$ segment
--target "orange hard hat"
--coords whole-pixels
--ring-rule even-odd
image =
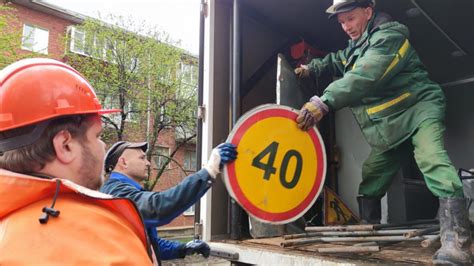
[[[92,87],[86,79],[72,67],[57,60],[42,58],[33,58],[18,61],[8,66],[0,71],[0,132],[21,127],[38,123],[47,120],[62,116],[88,114],[101,114],[119,112],[119,109],[104,110],[101,105]]]

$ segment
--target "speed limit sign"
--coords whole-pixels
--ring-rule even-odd
[[[273,104],[258,106],[241,117],[229,135],[227,142],[237,145],[238,157],[234,162],[225,165],[223,173],[226,186],[230,194],[251,216],[263,222],[278,224],[288,223],[297,219],[305,213],[313,204],[322,190],[326,172],[326,158],[324,145],[321,136],[315,127],[305,131],[300,130],[295,121],[298,112],[289,107]]]

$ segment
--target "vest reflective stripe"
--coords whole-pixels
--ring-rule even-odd
[[[367,114],[371,115],[372,114],[379,112],[396,104],[407,98],[411,95],[409,92],[407,92],[394,99],[380,105],[367,109]]]
[[[383,78],[397,65],[401,58],[403,58],[406,54],[410,45],[408,39],[405,40],[405,41],[399,50],[398,50],[397,54],[389,65],[384,73],[381,78],[381,79]]]

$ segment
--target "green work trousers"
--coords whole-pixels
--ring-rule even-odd
[[[400,145],[393,149],[383,152],[372,150],[368,158],[364,163],[362,170],[362,181],[359,187],[359,194],[366,197],[373,198],[380,198],[384,196],[401,166],[407,163],[413,154],[418,166],[430,191],[437,197],[464,197],[461,181],[445,149],[443,136],[445,129],[445,125],[440,121],[431,119],[422,122],[413,135]]]

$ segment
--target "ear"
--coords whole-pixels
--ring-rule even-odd
[[[55,135],[53,139],[53,146],[55,150],[57,160],[65,164],[68,164],[74,161],[79,155],[81,151],[79,146],[81,145],[77,141],[73,139],[69,131],[65,130],[62,130]]]
[[[128,167],[128,163],[125,157],[121,156],[122,157],[119,157],[117,165],[118,165],[123,169],[127,169]]]
[[[370,6],[366,8],[367,20],[370,20],[372,18],[373,14],[373,8]]]

